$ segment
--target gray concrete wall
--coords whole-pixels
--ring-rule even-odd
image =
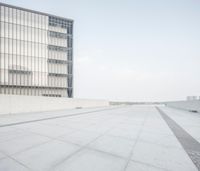
[[[80,107],[84,108],[89,107],[98,107],[109,106],[109,102],[105,100],[96,100],[82,99],[62,98],[48,97],[32,96],[12,95],[0,95],[0,114],[4,114],[23,113],[29,112],[46,111],[57,110],[75,108]]]
[[[190,111],[195,112],[199,112],[200,114],[200,100],[193,100],[189,101],[181,101],[171,102],[167,102],[165,103],[167,106],[179,109]]]

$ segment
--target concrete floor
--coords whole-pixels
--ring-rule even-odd
[[[22,171],[26,170],[39,171],[51,170],[62,171],[155,171],[196,171],[198,170],[180,143],[158,111],[154,106],[137,105],[139,106],[116,107],[112,107],[92,109],[78,109],[49,112],[26,114],[8,115],[0,116],[0,171]],[[164,112],[195,139],[200,143],[200,115],[159,106]]]

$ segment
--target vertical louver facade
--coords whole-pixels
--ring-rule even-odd
[[[0,93],[3,94],[29,95],[38,96],[63,97],[73,97],[73,20],[68,19],[48,14],[26,9],[0,3]]]

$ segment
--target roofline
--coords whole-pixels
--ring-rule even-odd
[[[74,20],[72,19],[67,18],[59,16],[54,15],[47,13],[42,12],[29,9],[21,7],[16,6],[3,3],[0,2],[0,5],[12,8],[17,8],[15,9],[23,10],[29,12],[35,13],[48,16],[51,16],[63,19],[68,20],[72,22],[74,22]]]

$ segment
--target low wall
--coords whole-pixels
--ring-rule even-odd
[[[189,111],[193,112],[197,112],[200,113],[200,100],[192,100],[190,101],[181,101],[171,102],[167,102],[165,103],[166,105],[167,106],[175,108]]]
[[[21,113],[30,112],[45,111],[58,110],[74,108],[80,107],[84,108],[91,107],[98,107],[109,106],[109,102],[105,100],[95,100],[83,99],[63,98],[48,97],[36,96],[31,96],[11,95],[0,95],[0,114],[4,114]]]

